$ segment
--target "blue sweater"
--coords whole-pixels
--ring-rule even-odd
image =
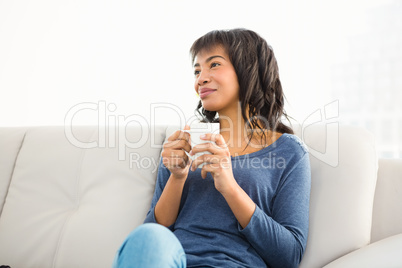
[[[201,177],[200,170],[190,171],[184,187],[178,216],[175,223],[170,227],[181,243],[186,253],[188,267],[288,267],[298,267],[306,246],[308,229],[310,185],[311,180],[309,159],[307,150],[298,137],[290,134],[284,134],[269,146],[256,152],[231,158],[234,177],[238,183],[256,204],[256,208],[248,225],[242,229],[222,195],[215,189],[213,179],[209,172],[205,181]],[[156,222],[154,214],[154,208],[165,186],[170,175],[170,171],[160,161],[155,191],[150,209],[144,222]]]

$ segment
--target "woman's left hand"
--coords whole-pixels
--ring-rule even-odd
[[[206,178],[208,172],[210,172],[214,180],[215,187],[219,192],[223,194],[228,191],[234,189],[237,184],[234,178],[233,173],[231,162],[231,158],[229,149],[224,139],[221,134],[216,134],[208,133],[202,138],[200,137],[202,140],[216,142],[214,143],[205,143],[194,146],[189,154],[193,155],[197,153],[207,151],[212,154],[204,154],[197,158],[192,162],[191,170],[193,171],[196,170],[197,166],[205,162],[207,163],[202,167],[201,174],[202,178]]]

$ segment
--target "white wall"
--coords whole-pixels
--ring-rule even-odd
[[[336,1],[235,1],[231,0],[217,1],[210,0],[202,1],[138,1],[84,0],[80,1],[42,0],[35,1],[21,0],[0,1],[0,126],[39,125],[63,125],[66,117],[72,116],[71,109],[89,107],[75,114],[72,124],[98,124],[98,112],[114,118],[139,115],[149,122],[152,103],[167,103],[180,109],[187,118],[191,116],[197,103],[197,98],[193,89],[193,77],[188,51],[193,41],[210,30],[242,27],[254,30],[264,37],[273,47],[278,59],[283,85],[288,100],[287,111],[301,123],[318,109],[339,99],[331,93],[331,73],[333,66],[347,61],[350,38],[368,32],[368,18],[376,8],[395,2],[382,0]],[[160,108],[155,110],[157,123],[179,123],[179,114],[171,108]],[[93,110],[99,102],[100,110]]]

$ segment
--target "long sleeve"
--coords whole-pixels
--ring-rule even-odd
[[[154,194],[152,199],[151,206],[144,221],[144,223],[156,223],[155,215],[154,213],[155,207],[159,199],[168,180],[170,176],[170,171],[164,166],[162,162],[162,158],[161,158],[158,169],[157,178],[155,186]]]
[[[306,152],[298,162],[288,171],[284,173],[272,202],[272,210],[269,215],[257,206],[255,211],[248,225],[243,230],[239,225],[239,230],[246,238],[264,260],[270,267],[298,267],[306,246],[308,230],[309,202],[311,179],[310,167],[308,153]]]

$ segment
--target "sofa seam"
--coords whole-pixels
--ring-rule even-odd
[[[371,217],[370,228],[369,241],[368,245],[372,244],[373,238],[373,228],[374,212],[374,208],[376,199],[376,195],[378,182],[379,162],[379,158],[380,160],[377,150],[377,144],[375,138],[373,134],[371,134],[374,141],[374,144],[372,144],[372,147],[375,154],[374,164],[375,168],[375,171],[373,172],[375,175],[375,180],[373,192],[373,196],[371,204]]]
[[[76,187],[76,193],[75,191],[76,203],[74,209],[71,210],[66,218],[61,230],[59,236],[54,254],[52,265],[52,267],[56,267],[56,263],[59,255],[59,252],[64,235],[66,227],[71,219],[72,215],[76,213],[78,211],[80,204],[79,186],[80,186],[81,175],[83,163],[86,153],[86,149],[84,148],[81,153],[81,157],[79,163],[78,170],[77,168]],[[92,134],[89,136],[92,138],[96,131],[95,129]]]
[[[0,219],[1,217],[7,202],[7,198],[9,193],[9,191],[13,178],[15,171],[16,164],[20,154],[20,152],[24,143],[26,135],[28,130],[25,130],[24,134],[22,138],[22,140],[17,152],[12,169],[12,171],[10,175],[10,179],[8,184],[7,187],[6,194],[5,192],[4,202],[0,212]]]

